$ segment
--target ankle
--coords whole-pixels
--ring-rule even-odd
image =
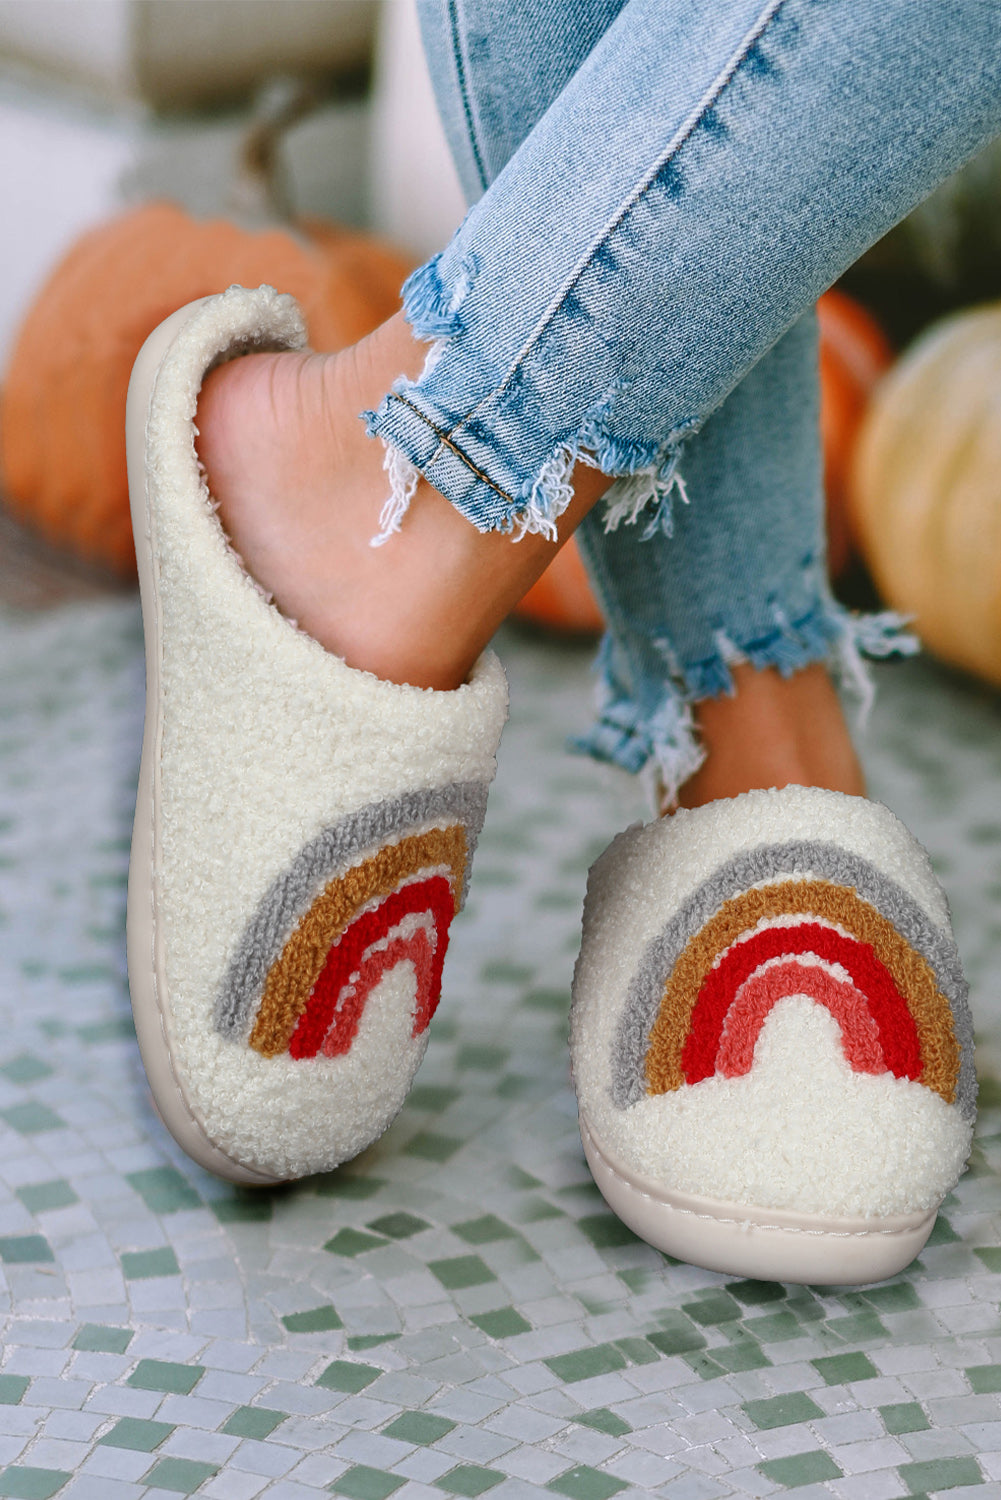
[[[864,797],[865,781],[833,683],[822,664],[814,664],[785,679],[774,669],[757,670],[745,663],[734,668],[735,694],[695,705],[693,716],[708,758],[681,790],[677,805],[690,808],[755,789],[794,785],[813,786]]]

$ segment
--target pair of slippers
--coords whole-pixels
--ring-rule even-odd
[[[291,297],[236,288],[178,311],[147,340],[133,371],[127,418],[129,473],[146,642],[147,708],[129,885],[128,968],[140,1048],[158,1112],[183,1148],[204,1167],[239,1184],[272,1184],[331,1169],[377,1139],[401,1108],[427,1044],[452,917],[463,901],[507,707],[505,674],[489,652],[454,693],[395,685],[348,667],[282,618],[240,566],[215,516],[194,452],[194,416],[202,377],[213,365],[246,352],[302,347],[306,333]],[[970,1150],[975,1103],[971,1021],[945,900],[923,850],[885,807],[837,793],[793,788],[753,793],[627,831],[600,858],[590,875],[572,1007],[571,1042],[584,1152],[610,1208],[653,1246],[694,1263],[741,1276],[818,1283],[870,1282],[896,1273],[918,1253]]]

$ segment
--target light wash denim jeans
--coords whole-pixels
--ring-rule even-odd
[[[610,627],[601,651],[600,720],[585,747],[634,771],[653,761],[669,793],[700,764],[688,705],[732,688],[730,666],[741,659],[787,672],[833,655],[861,682],[859,650],[881,655],[896,645],[893,619],[854,620],[831,599],[825,574],[814,300],[862,251],[1001,128],[1001,11],[996,0],[466,0],[421,0],[423,38],[451,147],[473,207],[447,248],[407,281],[404,307],[417,334],[434,342],[422,377],[397,382],[369,425],[400,457],[387,529],[398,526],[417,469],[479,528],[554,532],[574,462],[583,457],[619,479],[577,534]]]

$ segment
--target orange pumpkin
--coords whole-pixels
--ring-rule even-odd
[[[932,325],[910,346],[878,390],[866,416],[857,447],[852,486],[853,517],[863,553],[877,587],[888,604],[913,618],[915,629],[928,649],[944,660],[1001,687],[1001,302],[961,312]]]
[[[848,514],[848,477],[853,447],[873,386],[892,361],[892,348],[874,318],[858,302],[838,290],[830,290],[821,297],[817,306],[820,330],[821,423],[827,505],[828,557],[831,575],[837,578],[848,562],[851,547]],[[515,609],[518,616],[544,626],[569,633],[597,633],[604,625],[575,543],[572,537]]]
[[[293,294],[303,306],[314,348],[333,350],[354,342],[395,311],[408,265],[400,256],[365,236],[314,222],[251,233],[224,219],[198,222],[172,203],[153,202],[84,234],[52,273],[21,326],[9,364],[0,411],[0,449],[6,498],[10,510],[53,542],[126,575],[135,568],[128,505],[124,439],[125,398],[131,366],[145,338],[162,319],[181,304],[238,282],[253,287],[265,281]]]
[[[846,567],[852,547],[848,499],[850,467],[857,437],[873,388],[892,362],[894,351],[872,315],[848,295],[833,288],[821,297],[817,305],[820,332],[821,430],[824,459],[824,477],[827,507],[828,560],[831,576],[837,578]]]

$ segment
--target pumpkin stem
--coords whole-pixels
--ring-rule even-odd
[[[236,175],[227,196],[227,212],[251,228],[290,223],[295,215],[283,145],[286,131],[315,111],[318,101],[317,88],[301,79],[281,77],[269,81],[257,94],[250,123],[237,150]]]

